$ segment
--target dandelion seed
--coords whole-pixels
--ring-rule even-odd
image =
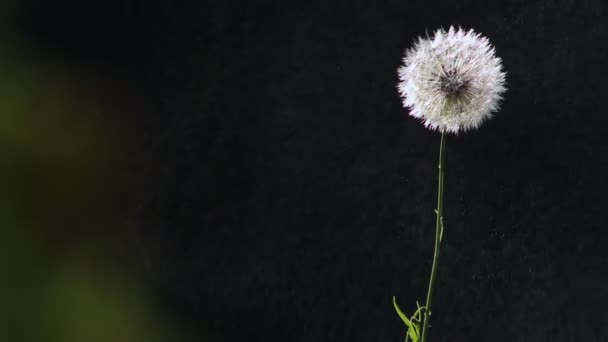
[[[505,88],[505,74],[502,70],[501,59],[495,56],[495,51],[486,38],[471,30],[467,31],[450,27],[448,31],[440,29],[435,32],[432,39],[419,38],[412,49],[407,50],[403,59],[404,65],[398,69],[399,80],[398,89],[405,107],[409,108],[411,116],[421,119],[427,128],[445,133],[456,133],[476,128],[497,110]]]

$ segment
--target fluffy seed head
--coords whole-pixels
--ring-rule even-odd
[[[404,65],[398,69],[399,80],[398,89],[405,107],[409,108],[411,116],[421,119],[427,128],[444,132],[456,133],[476,128],[485,120],[491,117],[492,113],[497,110],[505,88],[505,74],[502,70],[501,59],[495,56],[495,51],[486,38],[471,30],[467,31],[450,27],[448,31],[441,29],[437,30],[432,38],[424,39],[420,37],[413,47],[407,51],[403,59]]]

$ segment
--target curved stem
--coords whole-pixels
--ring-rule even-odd
[[[446,133],[442,131],[440,147],[439,159],[438,194],[437,206],[436,215],[437,213],[435,236],[434,254],[430,279],[424,313],[422,336],[421,342],[426,342],[428,333],[428,329],[432,312],[431,308],[435,282],[436,282],[438,262],[439,262],[441,237],[443,230],[443,219],[442,215],[443,205],[444,164],[445,156],[445,149]]]

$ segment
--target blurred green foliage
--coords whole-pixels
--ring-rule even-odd
[[[150,300],[148,291],[129,266],[132,258],[120,219],[128,182],[122,170],[127,159],[123,147],[125,134],[110,123],[120,112],[114,103],[108,103],[95,85],[95,76],[37,50],[16,34],[4,30],[0,37],[0,208],[0,341],[45,341],[70,342],[91,341],[180,341],[171,325]],[[2,2],[0,9],[7,9],[6,3]],[[8,16],[4,10],[2,19]]]

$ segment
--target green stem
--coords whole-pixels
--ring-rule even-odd
[[[443,229],[443,220],[442,218],[443,202],[444,166],[446,133],[442,131],[440,147],[439,160],[438,193],[437,208],[436,212],[437,216],[436,222],[435,239],[433,262],[432,267],[424,314],[422,337],[421,342],[426,342],[428,334],[428,330],[432,313],[431,308],[435,282],[436,282],[438,262],[439,262],[441,237]]]

